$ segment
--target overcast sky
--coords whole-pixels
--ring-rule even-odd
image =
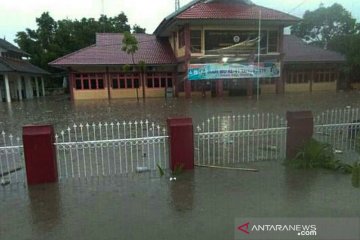
[[[157,0],[153,1],[147,0],[57,0],[0,0],[0,36],[12,42],[17,32],[25,30],[27,28],[35,29],[36,25],[35,18],[40,16],[43,12],[48,11],[52,17],[56,20],[67,18],[72,19],[79,19],[83,17],[91,17],[98,18],[100,14],[104,12],[107,16],[114,16],[123,11],[127,16],[131,25],[136,24],[146,28],[147,33],[152,33],[162,20],[166,16],[174,11],[175,5],[175,0]],[[314,10],[322,3],[329,6],[336,2],[340,3],[347,9],[352,12],[353,16],[360,20],[360,1],[350,0],[341,0],[339,1],[325,0],[253,0],[253,3],[292,14],[296,16],[301,17],[306,10]],[[181,6],[191,1],[189,0],[180,0]]]

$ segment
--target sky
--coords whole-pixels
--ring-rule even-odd
[[[165,17],[174,11],[175,7],[175,0],[156,0],[154,1],[146,0],[55,0],[0,0],[0,36],[13,43],[15,37],[17,32],[23,31],[27,28],[36,29],[36,24],[35,19],[40,16],[43,12],[48,11],[52,17],[56,20],[67,18],[72,19],[81,19],[83,16],[87,18],[92,17],[97,18],[103,13],[109,16],[115,16],[123,11],[127,15],[130,25],[136,24],[146,28],[146,33],[152,33],[155,29]],[[360,19],[360,1],[350,0],[340,0],[336,1],[328,0],[253,0],[253,3],[285,12],[300,17],[303,15],[306,10],[315,10],[322,3],[326,6],[330,6],[336,2],[342,4],[346,9],[350,11],[355,18]],[[180,5],[182,6],[191,0],[180,0]]]

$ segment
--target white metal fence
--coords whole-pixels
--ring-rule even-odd
[[[198,165],[218,165],[222,166],[240,163],[245,163],[272,160],[284,159],[286,152],[286,137],[287,125],[285,120],[277,115],[268,113],[266,114],[240,115],[234,116],[223,116],[211,117],[197,126],[195,137],[196,152],[195,157],[195,163]]]
[[[360,157],[356,150],[358,142],[358,138],[360,137],[360,108],[347,108],[345,109],[339,109],[329,110],[322,113],[318,115],[315,119],[314,136],[318,141],[330,144],[339,158],[345,161],[351,162],[355,160],[359,160]]]
[[[8,184],[19,183],[25,183],[25,164],[23,154],[23,148],[21,139],[10,134],[7,134],[2,130],[0,140],[0,183],[3,187]]]
[[[58,167],[59,178],[76,178],[98,176],[106,176],[136,172],[156,170],[158,165],[164,168],[168,168],[168,138],[166,130],[153,122],[145,121],[124,122],[89,124],[75,124],[55,136],[56,140]]]

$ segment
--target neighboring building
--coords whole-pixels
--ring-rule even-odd
[[[284,35],[284,67],[283,76],[285,80],[285,92],[296,92],[319,91],[325,91],[327,90],[336,91],[339,80],[341,66],[345,63],[346,60],[344,56],[339,53],[327,50],[314,46],[308,45],[301,39],[291,35]]]
[[[114,98],[176,96],[196,96],[253,95],[257,90],[258,82],[261,93],[280,93],[296,91],[336,90],[336,80],[338,79],[339,63],[344,62],[344,57],[327,51],[310,47],[294,37],[283,37],[284,28],[301,20],[291,15],[256,5],[247,0],[194,0],[163,20],[152,35],[136,34],[139,44],[139,50],[134,56],[136,65],[134,66],[131,56],[121,50],[122,34],[101,33],[96,35],[96,44],[60,58],[49,64],[53,66],[69,70],[70,87],[73,99]],[[138,65],[138,61],[144,61],[147,66],[141,70]],[[125,65],[133,65],[132,71],[124,71]],[[298,50],[310,54],[307,56],[296,54]]]
[[[29,54],[23,51],[5,40],[0,39],[0,101],[10,102],[13,100],[32,99],[35,95],[37,97],[45,95],[44,80],[44,76],[50,74],[46,71],[29,63],[28,61],[23,60],[23,57],[29,57]]]

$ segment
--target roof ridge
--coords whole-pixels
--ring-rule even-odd
[[[291,35],[287,35],[287,37],[290,36],[298,40],[299,40],[299,42],[309,48],[311,48],[319,50],[326,52],[330,52],[335,53],[340,55],[345,56],[345,55],[339,52],[329,49],[325,49],[320,47],[321,46],[312,45],[307,43],[301,38],[295,35],[289,34]],[[284,36],[286,36],[285,34]]]
[[[271,8],[262,6],[255,4],[251,5],[254,6],[255,6],[269,10],[274,11],[278,13],[287,15],[288,16],[294,18],[298,18],[296,19],[301,20],[301,18],[295,16],[288,13],[282,12],[278,10]]]
[[[76,54],[87,49],[94,47],[96,47],[96,44],[93,44],[87,47],[83,48],[82,48],[78,50],[65,55],[52,61],[47,64],[50,65],[51,65],[63,59]]]

